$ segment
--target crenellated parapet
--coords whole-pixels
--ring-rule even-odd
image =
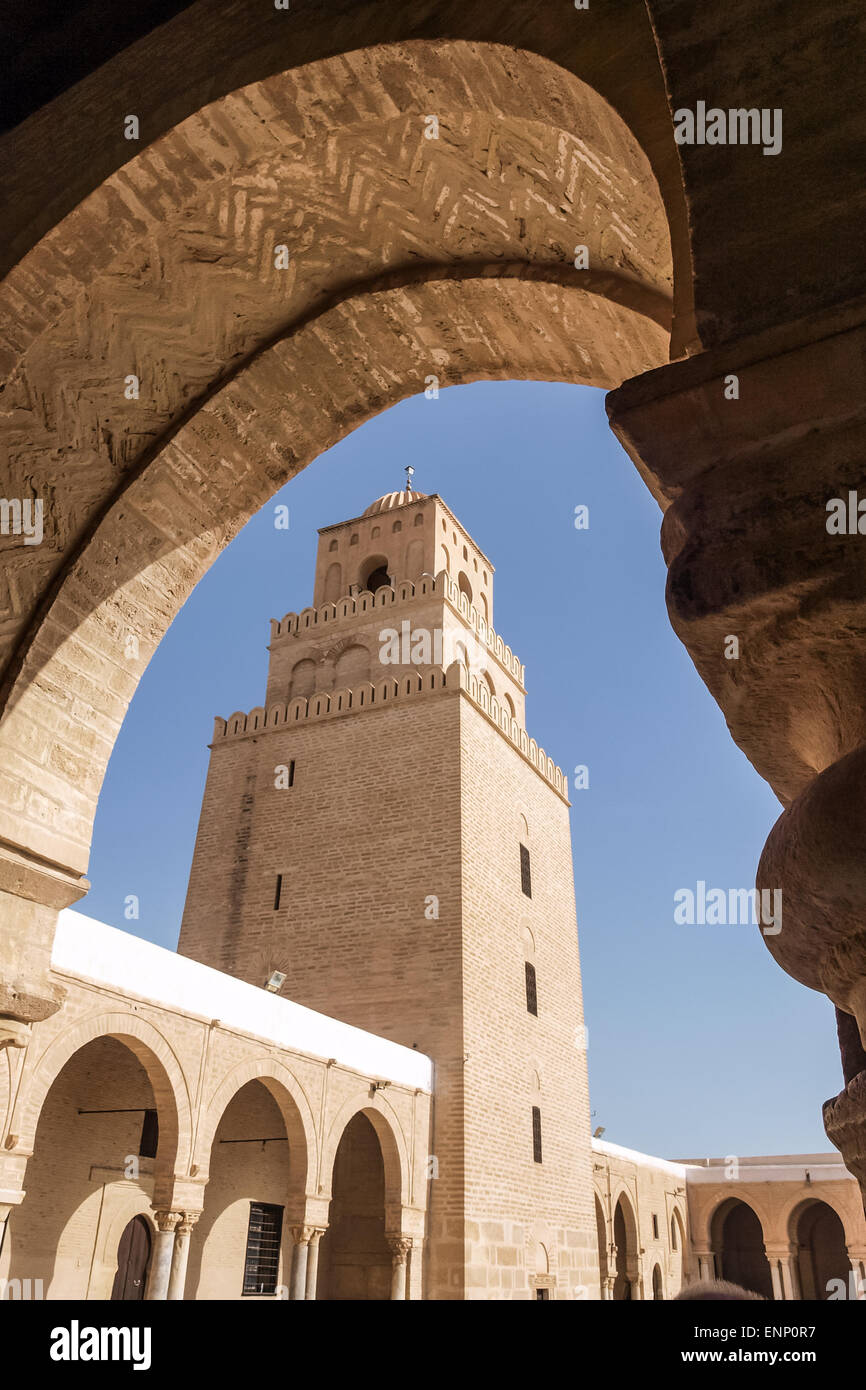
[[[311,635],[324,628],[358,616],[369,615],[379,610],[390,615],[420,600],[441,596],[473,631],[477,640],[523,688],[525,684],[525,667],[513,651],[494,630],[446,571],[442,570],[437,575],[381,587],[374,593],[368,590],[295,613],[287,613],[281,620],[271,619],[271,645],[283,638]]]
[[[343,716],[365,709],[386,707],[412,698],[435,695],[445,691],[460,691],[489,719],[562,798],[567,801],[567,775],[526,732],[504,704],[491,693],[485,682],[458,661],[446,669],[435,667],[425,671],[333,691],[316,693],[266,707],[258,706],[246,713],[237,710],[227,720],[215,717],[212,748],[226,741],[254,737],[314,721]]]

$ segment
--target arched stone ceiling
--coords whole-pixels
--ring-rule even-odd
[[[482,378],[530,377],[610,386],[667,360],[671,258],[663,207],[647,161],[621,120],[585,85],[534,56],[462,44],[411,46],[411,53],[379,49],[269,80],[212,105],[152,146],[76,209],[6,278],[0,359],[9,375],[1,412],[10,460],[8,494],[47,499],[44,544],[7,550],[7,598],[0,633],[6,658],[3,730],[9,782],[0,835],[56,862],[84,869],[93,811],[109,751],[141,670],[175,612],[218,551],[282,483],[365,418],[422,388],[431,371],[445,384]],[[123,398],[128,374],[140,377],[140,399]],[[140,637],[141,661],[123,655],[129,634]],[[589,270],[574,269],[574,247],[589,248]],[[289,269],[274,268],[276,244],[289,247]],[[426,139],[424,116],[434,110],[440,138]]]

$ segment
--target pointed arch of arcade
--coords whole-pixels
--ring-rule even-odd
[[[141,673],[177,610],[223,547],[284,482],[362,421],[422,389],[434,363],[440,387],[474,380],[518,378],[612,386],[668,361],[672,271],[666,212],[649,161],[620,116],[586,83],[541,57],[492,45],[422,42],[368,51],[272,77],[218,100],[160,138],[88,196],[11,271],[0,294],[12,331],[0,344],[6,422],[30,492],[51,498],[43,544],[11,563],[20,612],[3,626],[0,755],[19,787],[0,812],[0,836],[78,877],[86,870],[93,816],[108,757]],[[361,110],[321,91],[340,91],[347,65],[364,96]],[[424,139],[422,115],[439,112],[439,139]],[[21,314],[23,291],[36,288],[40,309]],[[90,720],[78,723],[74,695],[79,684]],[[588,247],[589,268],[575,268],[575,243]]]
[[[130,1013],[95,1014],[81,1020],[53,1040],[34,1063],[33,1072],[23,1077],[18,1126],[18,1149],[32,1153],[40,1115],[47,1095],[63,1068],[83,1048],[100,1038],[111,1038],[123,1045],[134,1055],[146,1073],[152,1090],[159,1123],[159,1142],[154,1170],[167,1179],[188,1171],[191,1158],[193,1131],[192,1112],[187,1084],[181,1065],[166,1038],[150,1022]]]
[[[612,1195],[611,1200],[613,1242],[616,1246],[616,1271],[613,1294],[615,1300],[639,1298],[640,1290],[639,1246],[637,1223],[632,1196],[626,1187],[621,1185]],[[624,1238],[622,1249],[617,1238],[618,1214],[621,1214],[621,1227]]]
[[[786,1209],[782,1211],[777,1221],[777,1226],[790,1241],[797,1240],[797,1230],[801,1217],[810,1207],[818,1205],[826,1208],[833,1212],[841,1226],[846,1244],[856,1245],[859,1233],[852,1225],[852,1218],[856,1220],[856,1214],[844,1204],[838,1206],[828,1199],[825,1189],[820,1196],[795,1197]]]
[[[826,1300],[829,1296],[829,1284],[831,1280],[841,1281],[847,1297],[851,1272],[848,1250],[855,1247],[855,1237],[849,1230],[845,1214],[823,1196],[806,1198],[795,1203],[789,1211],[785,1223],[791,1247],[796,1250],[797,1291],[800,1298],[806,1300]]]
[[[322,1156],[320,1170],[320,1195],[329,1199],[332,1193],[334,1168],[338,1147],[349,1122],[360,1112],[371,1124],[378,1138],[384,1169],[386,1230],[400,1232],[403,1224],[403,1210],[410,1206],[412,1198],[412,1177],[409,1150],[398,1116],[379,1090],[371,1096],[366,1090],[364,1096],[348,1099],[334,1117],[322,1146]]]
[[[292,1219],[302,1219],[304,1198],[317,1170],[319,1146],[312,1109],[308,1098],[300,1082],[286,1066],[269,1057],[239,1064],[223,1078],[207,1105],[195,1143],[194,1161],[197,1165],[197,1180],[206,1182],[209,1172],[214,1138],[222,1117],[230,1103],[243,1087],[254,1081],[262,1084],[276,1102],[285,1127],[289,1146],[290,1172],[287,1206]]]
[[[750,1193],[748,1200],[738,1196],[723,1199],[713,1210],[708,1219],[710,1243],[715,1259],[717,1277],[740,1284],[761,1294],[768,1299],[773,1299],[773,1283],[770,1263],[766,1253],[767,1232],[772,1229],[770,1214],[761,1202]],[[740,1225],[739,1235],[746,1237],[745,1244],[736,1246],[731,1243],[731,1222]]]

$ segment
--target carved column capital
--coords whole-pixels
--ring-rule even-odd
[[[183,1219],[183,1213],[175,1211],[169,1211],[161,1210],[154,1213],[154,1219],[158,1229],[161,1232],[174,1232]]]
[[[395,1264],[400,1265],[405,1264],[413,1245],[413,1238],[401,1235],[386,1235],[386,1240],[392,1255]]]

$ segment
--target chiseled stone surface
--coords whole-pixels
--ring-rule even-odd
[[[424,387],[432,373],[441,384],[516,376],[611,385],[666,359],[671,267],[663,207],[645,156],[618,116],[581,82],[536,56],[425,45],[347,59],[355,107],[340,92],[343,61],[318,74],[281,75],[234,94],[165,135],[84,201],[12,271],[5,285],[10,320],[3,357],[10,376],[2,407],[10,464],[9,491],[48,497],[42,546],[7,545],[7,598],[1,634],[7,652],[1,833],[11,843],[81,873],[85,867],[92,814],[106,759],[139,674],[169,621],[216,553],[278,486],[360,421]],[[424,117],[431,107],[440,117],[439,139],[426,139]],[[141,379],[138,400],[123,397],[128,374]],[[588,247],[588,269],[573,266],[577,244]],[[288,247],[288,269],[273,264],[276,245]],[[50,608],[33,612],[50,586]],[[467,82],[478,106],[467,110]]]

